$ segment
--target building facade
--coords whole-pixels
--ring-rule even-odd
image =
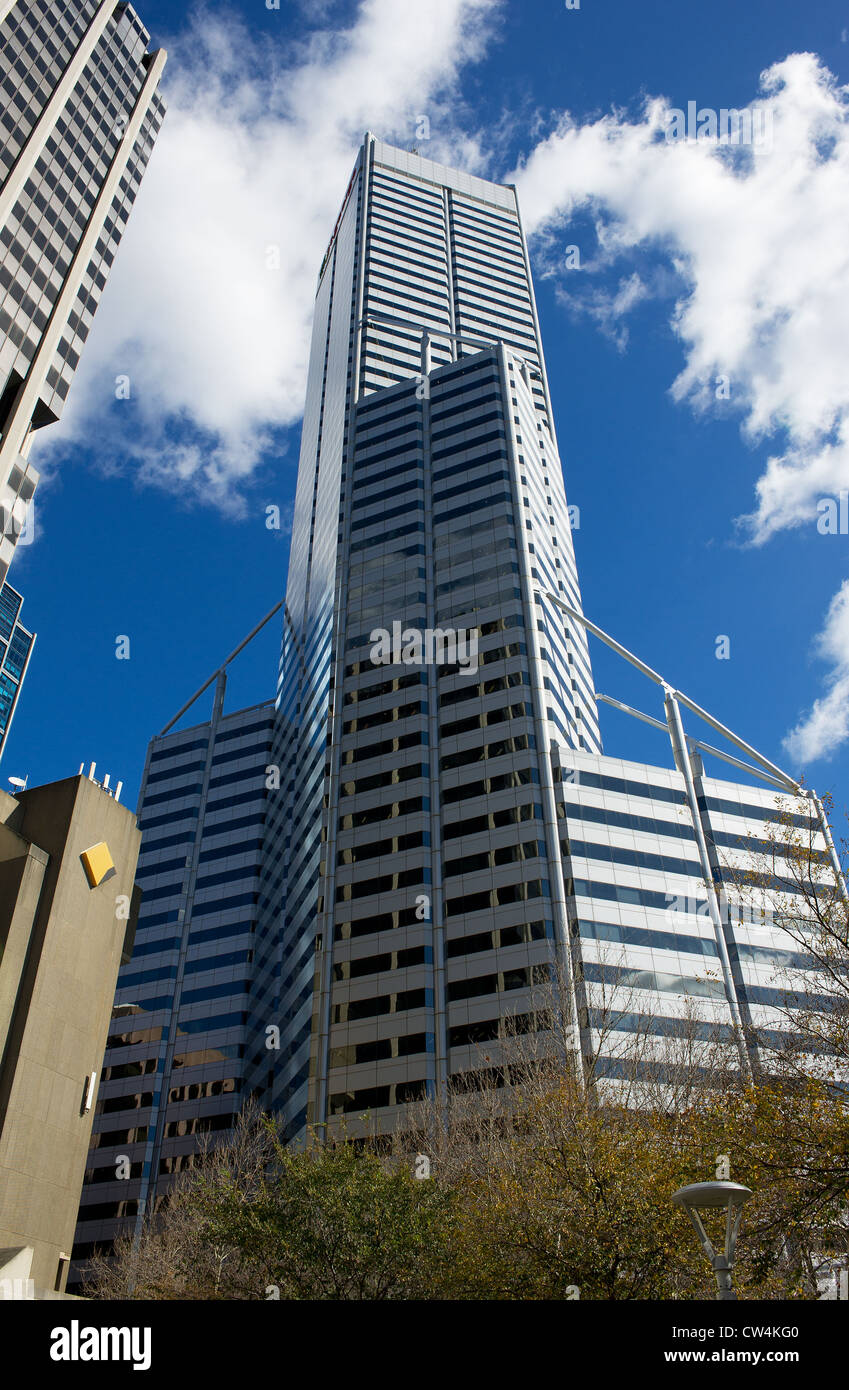
[[[175,1176],[193,1162],[201,1134],[225,1135],[243,1102],[249,1002],[255,944],[257,886],[264,829],[266,776],[274,713],[271,703],[225,715],[221,691],[210,722],[151,740],[137,809],[142,836],[137,877],[143,896],[132,959],[119,974],[75,1238],[72,1287],[78,1287],[82,1267],[95,1246],[107,1250],[118,1234],[135,1229],[137,1218],[159,1206]]]
[[[247,1083],[282,1115],[290,1137],[343,1117],[349,1132],[392,1130],[410,1104],[480,1071],[480,1045],[495,1037],[508,1014],[529,1028],[554,981],[574,1047],[587,1055],[618,1031],[605,1065],[613,1077],[632,1021],[617,1030],[595,1028],[612,979],[628,989],[631,1015],[658,1020],[655,1036],[698,1015],[692,1026],[741,1038],[746,1017],[764,1024],[770,1009],[766,974],[781,961],[779,938],[703,912],[723,886],[723,856],[762,844],[776,796],[717,782],[688,792],[682,769],[617,771],[602,755],[572,539],[526,247],[514,189],[476,179],[366,137],[319,276],[287,591],[273,763],[280,767],[280,789],[269,793],[267,842],[260,899]],[[269,1068],[267,1025],[280,1027],[281,1054]],[[619,974],[602,971],[618,929]]]
[[[133,814],[119,803],[107,786],[80,775],[10,796],[0,791],[0,1251],[36,1289],[64,1292],[103,1056],[119,966],[130,954],[138,904],[134,878],[140,837]]]
[[[777,972],[796,963],[779,929],[735,902],[735,872],[769,837],[777,791],[707,778],[691,743],[662,768],[603,755],[573,545],[524,237],[514,192],[365,138],[319,275],[276,701],[225,717],[219,692],[212,722],[152,741],[140,799],[143,904],[134,959],[122,970],[74,1251],[79,1262],[158,1208],[175,1173],[192,1162],[201,1132],[225,1135],[247,1095],[281,1115],[288,1138],[301,1143],[311,1127],[344,1122],[349,1133],[390,1133],[419,1099],[502,1069],[503,1029],[546,1034],[546,1003],[555,995],[570,1049],[614,1085],[633,1070],[635,1036],[647,1072],[672,1039],[727,1042],[747,1067],[756,1061],[755,1029],[779,1031],[787,1022]],[[827,858],[813,806],[799,798],[796,812]],[[128,1156],[129,1176],[115,1179],[116,1155]]]
[[[632,1084],[659,1079],[670,1060],[695,1078],[717,1050],[732,1067],[743,1040],[748,1068],[756,1069],[765,1049],[780,1048],[808,965],[772,910],[778,899],[785,907],[801,900],[776,824],[779,803],[809,843],[811,862],[827,874],[829,857],[816,807],[808,800],[769,788],[706,777],[699,754],[690,753],[697,807],[697,825],[688,802],[687,783],[682,770],[569,752],[552,748],[564,879],[569,909],[582,1051],[600,1080]],[[707,845],[722,930],[712,920],[697,837]],[[767,859],[776,872],[772,881],[762,870]]]
[[[507,826],[546,800],[547,816],[523,830],[520,850],[510,829],[485,837],[488,852],[516,856],[497,863],[498,921],[524,917],[523,897],[555,881],[556,830],[541,720],[551,711],[568,746],[600,750],[585,634],[579,625],[565,634],[559,617],[544,637],[531,610],[535,575],[577,604],[580,598],[527,254],[514,192],[365,138],[319,278],[301,449],[278,691],[280,714],[274,760],[282,770],[280,791],[271,797],[257,969],[252,1083],[295,1133],[337,1104],[331,1097],[375,1089],[357,1081],[362,1071],[337,1064],[341,1050],[375,1029],[405,1096],[445,1079],[450,1069],[444,1013],[444,900],[458,885],[443,883],[441,827],[469,809],[445,810],[440,784],[458,783],[461,750],[470,741],[459,725],[491,728],[490,765],[474,777]],[[459,640],[477,633],[477,671],[370,661],[370,631],[398,622],[423,634],[449,627]],[[343,995],[360,996],[371,987],[339,975],[352,957],[370,953],[399,958],[371,994],[395,998],[393,1017],[372,1023],[335,1022]],[[285,1043],[268,1085],[262,1026],[280,1019]],[[567,928],[561,890],[558,905],[540,912],[565,939]],[[398,929],[359,943],[369,919]],[[530,776],[540,780],[537,796],[526,790]]]
[[[0,0],[0,310],[0,513],[4,522],[0,546],[0,579],[5,578],[18,539],[25,540],[38,473],[28,458],[35,430],[58,419],[165,112],[158,88],[165,61],[165,51],[147,52],[149,37],[131,6],[111,0],[74,0],[60,5],[48,0]]]
[[[22,624],[20,617],[23,601],[21,596],[7,581],[0,588],[0,758],[2,756],[35,641],[35,635]]]

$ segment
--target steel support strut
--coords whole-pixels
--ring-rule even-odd
[[[721,912],[714,882],[709,853],[700,814],[697,795],[679,707],[673,691],[667,686],[664,693],[664,703],[675,764],[683,778],[694,833],[722,970],[726,997],[732,1019],[742,1074],[748,1082],[752,1081],[752,1072],[729,959]]]

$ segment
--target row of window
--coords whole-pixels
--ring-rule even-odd
[[[419,946],[406,949],[383,953],[379,955],[363,957],[334,962],[333,969],[333,978],[337,983],[369,975],[410,968],[422,964],[430,964],[432,960],[432,950],[430,946]]]
[[[423,1053],[432,1053],[435,1049],[434,1034],[422,1032],[388,1038],[371,1040],[357,1044],[351,1044],[330,1049],[328,1066],[330,1070],[381,1061],[396,1059]]]

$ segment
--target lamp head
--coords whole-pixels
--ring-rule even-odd
[[[740,1184],[729,1181],[712,1181],[692,1184],[682,1187],[673,1194],[671,1201],[684,1208],[722,1208],[732,1206],[742,1206],[752,1195],[752,1190]]]

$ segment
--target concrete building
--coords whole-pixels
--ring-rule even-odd
[[[65,1286],[103,1054],[110,1021],[119,964],[130,955],[139,903],[134,881],[140,837],[135,818],[107,786],[83,775],[9,796],[0,792],[0,1179],[0,1249],[8,1278],[30,1279],[36,1288],[61,1292]]]
[[[131,6],[111,0],[0,0],[0,86],[3,95],[0,116],[0,518],[0,581],[6,576],[16,543],[31,534],[30,507],[39,476],[29,459],[33,433],[59,416],[164,115],[158,87],[165,61],[165,51],[147,52],[149,37]]]

